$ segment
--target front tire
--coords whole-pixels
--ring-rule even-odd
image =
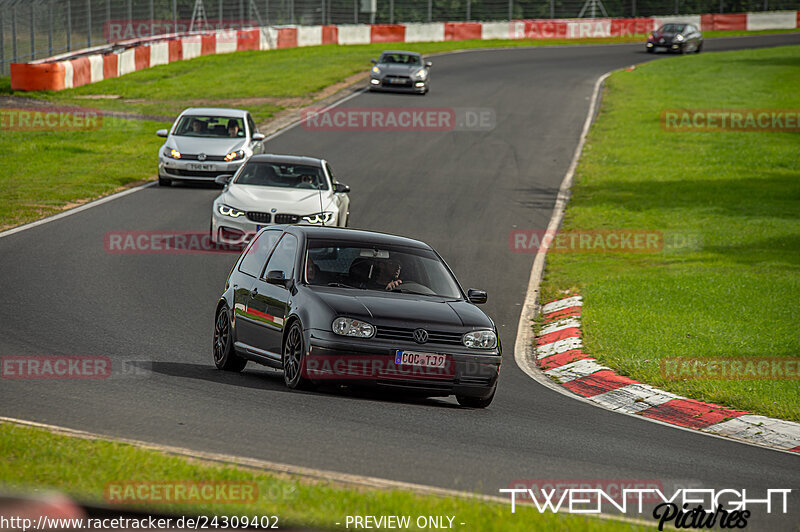
[[[492,403],[496,390],[493,390],[490,396],[483,398],[474,397],[470,396],[466,396],[456,395],[456,399],[459,404],[463,407],[472,408],[480,408],[480,409],[488,407]]]
[[[217,368],[226,371],[239,372],[243,370],[247,363],[247,360],[240,357],[236,354],[233,345],[233,338],[232,329],[227,307],[223,305],[219,309],[215,318],[214,336],[213,343],[213,351],[214,361]]]
[[[161,186],[165,187],[169,187],[172,185],[172,181],[168,179],[163,178],[159,175],[158,181],[158,185]]]
[[[695,51],[696,54],[698,54],[702,51],[703,43],[701,42],[697,47]]]
[[[286,336],[284,343],[282,362],[284,371],[284,380],[287,387],[291,389],[307,389],[311,387],[311,383],[303,375],[305,364],[305,354],[303,334],[301,325],[299,321],[294,321],[291,326]]]

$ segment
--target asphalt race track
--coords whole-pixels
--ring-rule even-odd
[[[0,415],[118,436],[316,468],[492,494],[520,479],[623,479],[661,482],[668,493],[677,487],[746,488],[759,495],[769,488],[800,488],[800,457],[677,429],[613,413],[568,398],[531,380],[515,365],[512,346],[534,255],[510,252],[507,235],[514,229],[545,229],[550,217],[555,195],[577,145],[595,80],[606,71],[664,56],[645,54],[643,44],[515,49],[459,53],[433,58],[431,94],[424,96],[364,93],[346,102],[343,107],[428,107],[493,109],[497,123],[493,131],[407,132],[325,132],[296,127],[269,141],[268,152],[319,156],[329,160],[339,180],[352,186],[352,225],[426,240],[443,255],[465,286],[487,289],[490,301],[483,307],[497,322],[505,352],[496,401],[486,410],[460,409],[454,400],[405,400],[397,397],[339,391],[312,393],[287,391],[279,374],[251,363],[242,375],[216,371],[210,350],[214,307],[235,254],[110,254],[104,250],[104,234],[110,230],[197,231],[208,229],[211,202],[219,190],[181,186],[169,188],[150,187],[64,218],[0,239],[0,347],[1,355],[103,355],[136,369],[135,375],[96,380],[0,380]],[[800,43],[800,34],[707,40],[705,52]],[[794,530],[800,522],[800,508],[795,490],[788,516],[751,517],[749,529]]]

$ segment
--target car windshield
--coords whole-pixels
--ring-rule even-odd
[[[313,239],[308,242],[305,270],[305,282],[310,285],[386,291],[442,297],[452,299],[461,299],[462,295],[457,283],[450,272],[435,253],[430,250],[399,246],[371,245],[367,243],[318,240]]]
[[[245,133],[244,122],[243,118],[238,118],[219,116],[195,115],[184,115],[180,119],[172,135],[191,137],[220,138],[245,138]]]
[[[660,31],[666,33],[679,33],[683,32],[686,26],[682,24],[667,24],[662,27]]]
[[[421,57],[417,55],[394,53],[385,53],[380,56],[379,63],[391,63],[396,64],[419,65],[421,64]]]
[[[244,185],[251,185],[286,188],[318,190],[328,190],[327,183],[322,168],[306,165],[299,165],[280,163],[250,161],[242,169],[233,183]]]

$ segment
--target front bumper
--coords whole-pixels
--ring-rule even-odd
[[[342,383],[353,385],[399,389],[429,396],[440,396],[457,395],[484,398],[493,394],[496,386],[502,359],[499,349],[482,351],[453,346],[408,344],[379,341],[372,339],[349,339],[325,330],[311,329],[306,331],[309,348],[305,361],[305,377],[315,382]],[[427,368],[416,366],[402,366],[395,363],[397,350],[441,354],[446,356],[445,366],[441,368]]]
[[[389,78],[385,77],[381,78],[377,77],[371,77],[369,85],[370,90],[378,91],[401,92],[423,93],[428,90],[428,80],[411,79],[406,83],[390,83]]]
[[[246,159],[239,160],[231,162],[202,162],[195,160],[187,160],[173,159],[162,156],[159,156],[158,174],[160,178],[172,180],[197,181],[213,181],[218,175],[227,174],[234,174],[244,163]]]
[[[249,219],[247,214],[235,218],[220,214],[216,203],[212,206],[211,229],[211,238],[214,243],[236,246],[245,244],[262,228],[274,225],[283,225],[289,223],[297,225],[311,225],[299,216],[295,216],[296,220],[275,220],[276,216],[283,213],[269,213],[270,222],[259,222]],[[325,226],[338,226],[339,218],[335,215]]]
[[[664,49],[667,51],[681,51],[683,47],[683,43],[672,42],[668,42],[660,43],[661,42],[648,41],[646,44],[646,48],[649,50],[657,51],[659,48]]]

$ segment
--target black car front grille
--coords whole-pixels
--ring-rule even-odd
[[[379,339],[408,342],[414,342],[414,328],[409,328],[378,326],[375,337]],[[455,333],[439,331],[428,331],[428,341],[425,343],[433,344],[462,345],[462,333]]]
[[[174,175],[188,177],[216,178],[220,173],[220,171],[202,171],[179,169],[175,169],[167,168],[167,172]]]
[[[300,221],[300,215],[279,213],[274,216],[275,223],[280,224],[294,224]]]
[[[270,223],[272,217],[270,213],[259,212],[255,212],[251,211],[246,213],[247,218],[251,221],[258,223]]]
[[[203,161],[211,161],[220,162],[225,160],[225,156],[219,155],[206,155]],[[181,160],[199,160],[198,154],[181,154]]]

